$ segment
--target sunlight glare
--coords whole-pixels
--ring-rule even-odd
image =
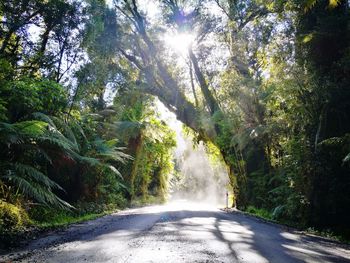
[[[188,51],[188,50],[192,45],[195,39],[195,35],[188,33],[177,33],[179,34],[166,35],[164,39],[164,40],[166,44],[167,45],[176,52],[182,55],[186,55]]]

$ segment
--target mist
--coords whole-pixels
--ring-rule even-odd
[[[168,110],[157,98],[155,105],[159,114],[159,118],[168,124],[171,129],[175,131],[176,135],[177,146],[174,150],[175,173],[171,176],[169,184],[169,201],[184,199],[191,201],[220,206],[226,206],[226,193],[229,183],[229,179],[226,166],[223,161],[216,158],[215,160],[211,159],[206,150],[206,145],[202,142],[194,144],[192,135],[188,135],[183,132],[183,124],[177,120],[175,115]]]
[[[218,160],[214,162],[210,160],[208,153],[206,152],[205,145],[201,142],[195,146],[189,138],[184,138],[184,145],[182,145],[182,152],[177,152],[175,160],[175,166],[177,174],[175,178],[172,181],[170,191],[171,196],[170,200],[183,199],[196,202],[201,202],[209,204],[224,206],[226,201],[226,191],[228,183],[228,177],[226,168],[224,164]]]

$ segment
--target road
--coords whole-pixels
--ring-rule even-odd
[[[180,201],[162,206],[152,206],[127,210],[100,218],[96,220],[74,225],[65,230],[48,235],[32,242],[24,249],[11,255],[3,255],[0,261],[23,262],[121,262],[164,262],[169,263],[176,262],[276,262],[280,263],[297,262],[350,262],[350,250],[346,246],[320,238],[299,234],[277,225],[265,223],[255,218],[243,215],[237,212],[227,213],[212,207]]]

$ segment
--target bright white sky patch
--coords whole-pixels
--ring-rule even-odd
[[[113,1],[114,0],[106,0],[106,3],[108,7],[112,8],[114,6]]]
[[[172,34],[168,34],[164,36],[164,38],[165,44],[178,53],[183,56],[187,55],[189,49],[193,43],[195,39],[195,35],[194,34],[186,33],[176,33]]]

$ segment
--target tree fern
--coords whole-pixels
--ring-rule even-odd
[[[62,200],[53,193],[53,189],[59,190],[63,190],[59,185],[54,182],[40,170],[40,165],[36,163],[34,156],[41,156],[43,162],[51,163],[51,157],[47,150],[54,150],[73,155],[75,149],[74,145],[59,132],[56,127],[47,122],[40,120],[31,120],[27,121],[23,121],[12,124],[0,122],[0,144],[4,146],[1,150],[1,156],[2,160],[1,169],[1,180],[13,185],[24,195],[41,203],[48,205],[55,205],[61,207],[71,207],[69,204]],[[32,158],[31,160],[26,157],[29,154]]]
[[[40,171],[33,167],[29,165],[21,163],[7,163],[1,166],[3,173],[1,177],[2,179],[7,181],[17,187],[20,192],[25,195],[41,203],[48,205],[52,205],[57,206],[62,208],[73,207],[55,195],[52,191],[54,189],[63,190],[60,186],[50,179],[44,174]]]
[[[96,140],[92,142],[94,149],[96,149],[97,153],[96,155],[102,159],[109,160],[118,161],[124,164],[127,159],[131,159],[133,158],[129,155],[121,151],[125,149],[124,147],[115,147],[116,141],[112,142],[113,141],[107,141],[107,142],[101,139],[96,139]]]
[[[48,205],[54,205],[60,207],[72,207],[53,193],[54,190],[63,190],[60,186],[50,179],[45,173],[47,164],[52,165],[52,160],[64,156],[69,158],[82,165],[90,166],[99,169],[106,169],[122,179],[122,176],[116,167],[117,162],[124,162],[131,157],[123,152],[124,148],[117,147],[118,141],[114,139],[106,141],[101,138],[97,138],[91,141],[88,140],[82,127],[77,121],[71,120],[67,123],[58,117],[36,112],[31,115],[35,120],[25,120],[11,124],[10,123],[0,122],[0,156],[2,160],[1,169],[0,180],[6,184],[14,186],[22,194],[38,202]],[[101,124],[95,123],[96,127]]]

